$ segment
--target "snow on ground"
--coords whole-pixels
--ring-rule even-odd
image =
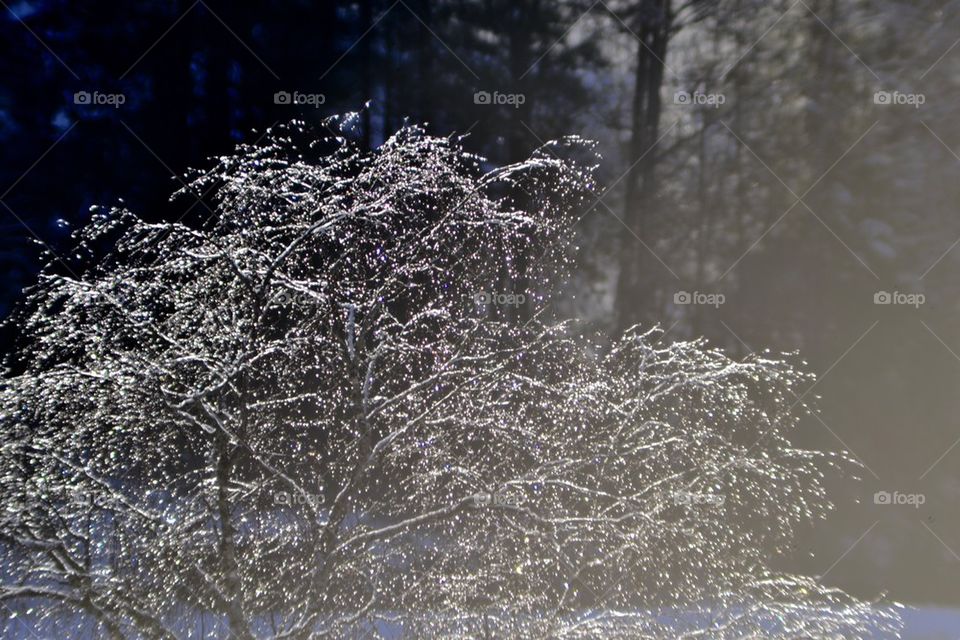
[[[926,606],[907,609],[902,611],[904,626],[902,640],[960,640],[960,608]],[[51,640],[56,637],[29,615],[12,620],[7,617],[0,619],[0,638],[7,640]],[[93,636],[80,634],[74,636],[74,640],[88,640]],[[386,637],[391,637],[391,631],[385,628]]]
[[[918,607],[904,610],[902,614],[904,622],[903,640],[957,640],[960,636],[960,609],[956,608],[936,607]]]

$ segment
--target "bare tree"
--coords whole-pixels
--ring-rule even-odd
[[[524,162],[491,171],[453,141],[407,126],[372,152],[345,132],[360,119],[355,114],[327,124],[337,135],[314,141],[296,124],[276,130],[259,146],[243,146],[185,184],[183,193],[214,192],[215,216],[204,226],[145,222],[124,209],[100,210],[78,238],[72,262],[47,267],[16,317],[23,339],[2,387],[0,604],[29,621],[72,637],[150,638],[431,637],[871,637],[896,627],[894,615],[809,579],[772,570],[770,555],[788,549],[796,526],[825,513],[822,467],[845,459],[792,448],[786,437],[799,420],[796,395],[808,377],[782,361],[757,356],[739,363],[699,342],[664,343],[660,332],[632,330],[606,345],[584,344],[563,324],[535,318],[522,326],[490,311],[497,304],[547,304],[544,293],[568,263],[566,240],[592,179],[578,139],[556,141]],[[526,265],[527,290],[503,292],[493,287],[520,251],[539,258]]]

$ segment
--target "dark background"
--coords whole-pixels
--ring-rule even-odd
[[[615,331],[634,322],[661,323],[673,340],[702,335],[741,358],[754,350],[796,351],[822,379],[804,398],[822,397],[820,419],[808,418],[797,444],[830,450],[847,449],[864,464],[861,483],[839,474],[831,479],[837,509],[826,521],[798,534],[797,552],[780,561],[868,598],[882,592],[909,602],[960,605],[960,460],[958,406],[960,375],[960,249],[952,249],[960,237],[960,144],[955,107],[960,99],[960,2],[872,0],[714,1],[421,0],[342,2],[81,2],[35,0],[3,3],[0,21],[0,255],[5,275],[0,291],[0,313],[7,315],[44,260],[66,258],[68,232],[88,219],[90,205],[123,202],[145,217],[201,223],[209,214],[204,193],[168,200],[181,183],[173,177],[242,141],[252,142],[275,123],[299,118],[319,125],[326,115],[359,110],[355,127],[366,144],[376,146],[408,117],[438,134],[469,134],[465,145],[499,163],[521,159],[547,139],[573,133],[598,140],[603,159],[599,200],[578,225],[580,266],[551,312],[582,318],[587,327]],[[922,507],[874,504],[874,491],[924,494]],[[924,294],[922,306],[873,304],[878,291]],[[675,304],[682,291],[724,294],[721,307]],[[276,92],[323,95],[320,106],[276,103]],[[123,94],[123,105],[76,104],[74,94]],[[876,103],[877,90],[924,97],[919,105]],[[678,91],[723,98],[720,107],[674,99]],[[476,92],[514,96],[505,104],[483,104]]]

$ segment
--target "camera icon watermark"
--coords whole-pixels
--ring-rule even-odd
[[[726,98],[724,94],[720,93],[704,93],[697,91],[693,93],[681,90],[679,90],[674,93],[673,103],[678,105],[685,106],[707,106],[717,109],[726,102]]]
[[[309,106],[315,108],[319,107],[325,103],[326,99],[324,94],[316,93],[302,93],[298,91],[289,92],[287,91],[279,91],[274,94],[273,100],[276,105]]]
[[[875,105],[890,106],[888,105],[912,106],[917,109],[926,102],[925,94],[919,93],[904,93],[896,90],[892,91],[877,90],[873,96],[873,101]]]
[[[78,507],[92,507],[102,500],[94,493],[83,489],[76,489],[68,493],[68,500],[71,505]]]
[[[679,305],[705,305],[717,308],[725,303],[725,295],[721,293],[709,293],[695,292],[679,291],[674,293],[674,304]]]
[[[126,103],[126,96],[121,93],[102,93],[98,91],[89,92],[87,91],[78,91],[73,94],[73,101],[75,105],[90,106],[110,106],[117,108]]]
[[[874,294],[873,301],[874,305],[902,305],[911,306],[918,308],[925,303],[925,295],[921,293],[904,293],[896,291],[892,292],[882,291],[878,291]]]
[[[497,91],[492,92],[484,91],[478,91],[473,94],[473,103],[479,105],[512,106],[517,109],[526,102],[525,94],[519,93],[501,93]]]
[[[918,510],[926,501],[926,495],[921,493],[911,494],[901,493],[897,491],[891,492],[883,491],[879,491],[874,494],[874,504],[879,505],[912,506]]]

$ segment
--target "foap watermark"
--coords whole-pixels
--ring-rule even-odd
[[[911,106],[917,109],[926,102],[925,94],[919,93],[906,93],[895,90],[891,91],[878,90],[874,93],[873,100],[874,104],[886,106],[890,105],[905,106]]]
[[[705,93],[698,91],[690,92],[679,90],[674,93],[674,104],[685,106],[708,106],[717,109],[726,102],[726,98],[724,94],[720,93]]]
[[[88,91],[78,91],[73,94],[73,102],[77,105],[102,106],[110,106],[117,108],[126,103],[126,96],[122,93],[104,93],[97,91],[90,92]]]
[[[897,491],[891,492],[883,491],[879,491],[874,494],[874,504],[881,505],[912,506],[917,509],[926,502],[925,494],[920,493],[912,494],[902,493]]]
[[[725,295],[721,293],[710,293],[679,291],[674,293],[674,304],[681,305],[707,305],[717,308],[725,303]]]
[[[318,302],[314,297],[306,293],[291,291],[281,291],[272,297],[271,302],[273,306],[284,307],[292,307],[297,306],[306,307],[315,306]]]
[[[921,293],[904,293],[896,291],[892,292],[883,291],[879,291],[874,294],[873,301],[875,305],[905,305],[917,308],[925,303],[925,295]]]
[[[490,305],[501,306],[509,306],[518,307],[526,302],[526,295],[522,293],[493,293],[485,291],[476,292],[472,297],[473,301],[478,305],[486,306]]]
[[[102,507],[112,501],[112,498],[102,492],[95,492],[87,489],[80,488],[71,490],[67,494],[68,502],[77,507],[91,507],[95,506]]]
[[[708,506],[720,506],[724,504],[725,500],[725,496],[717,494],[705,493],[698,493],[678,491],[672,493],[673,503],[676,505],[688,505],[697,506],[701,505]]]
[[[511,106],[518,108],[526,102],[525,94],[519,93],[502,93],[498,91],[491,92],[485,91],[476,91],[473,96],[474,103],[478,105]]]
[[[281,491],[273,493],[273,498],[274,504],[285,506],[294,506],[307,505],[317,510],[323,503],[323,499],[321,496],[299,493],[290,493]]]
[[[114,507],[119,504],[140,504],[149,505],[153,508],[160,507],[167,503],[178,499],[182,505],[183,499],[173,495],[169,491],[150,489],[140,493],[127,495],[121,491],[107,487],[98,489],[78,488],[67,491],[67,499],[69,503],[77,507],[92,507],[107,508]]]
[[[287,91],[279,91],[274,94],[274,103],[278,105],[308,106],[317,108],[325,103],[325,95],[320,93],[302,93],[298,91],[289,92]]]
[[[471,496],[471,503],[474,508],[484,508],[488,507],[499,508],[518,508],[521,502],[518,496],[500,492],[492,493],[483,492]]]

